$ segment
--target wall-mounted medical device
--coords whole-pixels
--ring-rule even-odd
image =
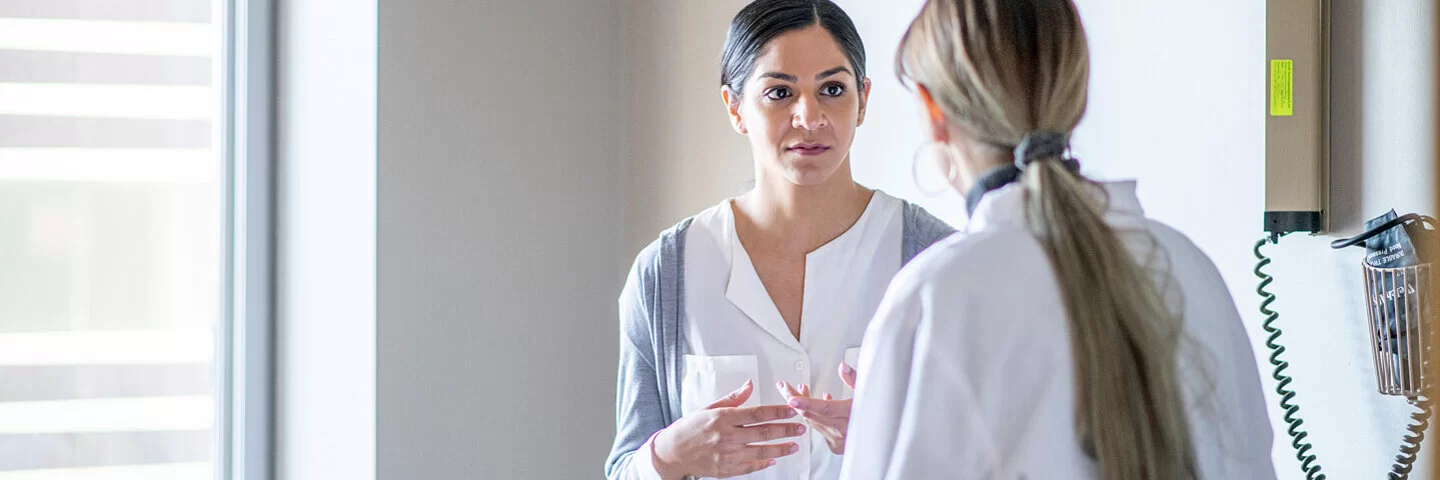
[[[1299,415],[1299,410],[1280,339],[1283,332],[1276,324],[1280,316],[1272,307],[1278,298],[1266,289],[1276,280],[1263,269],[1272,262],[1261,250],[1287,234],[1301,232],[1317,234],[1329,231],[1329,70],[1330,0],[1266,0],[1265,128],[1264,237],[1254,245],[1262,316],[1272,374],[1291,445],[1307,480],[1324,480],[1324,475]],[[1333,248],[1362,247],[1367,253],[1356,274],[1363,276],[1364,291],[1355,293],[1366,302],[1369,344],[1379,393],[1405,397],[1414,408],[1404,441],[1387,478],[1393,480],[1406,479],[1416,461],[1432,411],[1432,390],[1437,382],[1428,376],[1426,367],[1434,357],[1431,332],[1440,318],[1440,301],[1427,295],[1438,278],[1434,266],[1440,255],[1440,240],[1435,219],[1418,214],[1398,215],[1392,211],[1367,223],[1361,234],[1332,242]]]
[[[1264,230],[1275,235],[1293,232],[1321,233],[1328,230],[1329,112],[1329,0],[1267,0],[1266,43],[1265,187]]]

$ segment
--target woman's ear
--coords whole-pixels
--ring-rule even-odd
[[[944,113],[936,103],[928,88],[922,84],[917,84],[916,89],[926,113],[927,123],[930,128],[930,132],[931,140],[938,143],[949,143],[951,139],[949,127],[949,123]]]
[[[721,90],[722,100],[725,105],[733,127],[735,131],[743,135],[748,134],[748,130],[745,126],[744,121],[739,111],[740,105],[740,97],[732,92],[729,86],[722,86]]]
[[[862,78],[860,93],[859,115],[857,121],[857,126],[863,125],[866,114],[866,109],[868,102],[868,98],[871,92],[872,85],[871,81],[868,77],[863,79]]]

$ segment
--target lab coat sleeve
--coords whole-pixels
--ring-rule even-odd
[[[892,448],[899,434],[898,429],[910,380],[910,371],[916,331],[920,318],[919,307],[913,300],[892,287],[883,300],[874,318],[865,333],[857,368],[858,375],[841,474],[843,480],[882,479],[892,459]]]
[[[666,426],[661,415],[661,405],[665,400],[659,393],[654,364],[654,350],[651,346],[649,302],[642,298],[643,292],[652,291],[646,285],[642,260],[637,260],[619,299],[620,334],[616,410],[616,436],[605,466],[606,479],[611,480],[661,480],[653,465],[652,442],[654,435]]]
[[[997,450],[987,413],[973,391],[973,383],[965,376],[967,355],[975,355],[950,341],[957,334],[952,323],[933,319],[926,309],[930,302],[921,287],[892,288],[864,337],[858,380],[841,479],[856,480],[931,478],[999,478],[1006,460]]]

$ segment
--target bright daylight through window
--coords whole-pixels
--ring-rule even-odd
[[[224,207],[222,137],[224,8],[214,0],[0,0],[0,480],[209,479],[217,475],[217,345],[225,340],[222,320]]]

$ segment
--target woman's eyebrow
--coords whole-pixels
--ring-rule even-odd
[[[774,78],[782,80],[793,83],[797,83],[798,78],[792,75],[776,72],[766,72],[758,76],[758,78]]]
[[[841,73],[849,73],[853,76],[855,75],[846,67],[842,66],[838,66],[827,70],[819,74],[814,78],[818,81],[830,76],[832,76]]]
[[[816,81],[841,73],[849,73],[854,76],[850,69],[844,66],[838,66],[819,73],[815,77]],[[774,78],[794,83],[798,81],[797,77],[789,74],[776,72],[766,72],[759,75],[758,78]]]

